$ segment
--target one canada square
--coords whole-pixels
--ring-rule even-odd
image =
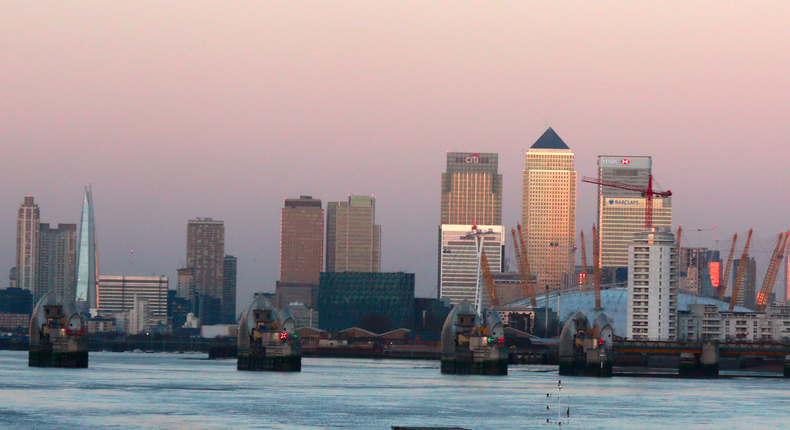
[[[498,173],[498,155],[494,153],[447,152],[446,171],[442,176],[441,209],[439,239],[439,297],[449,299],[452,304],[456,304],[465,299],[474,303],[476,294],[477,270],[477,262],[474,237],[470,236],[472,225],[477,225],[481,231],[486,232],[483,236],[483,249],[489,262],[491,273],[500,273],[502,269],[505,234],[502,224],[502,175]],[[482,300],[487,307],[490,303],[487,291],[483,291]]]
[[[531,273],[537,280],[538,292],[547,287],[554,290],[570,285],[574,259],[576,219],[576,183],[577,175],[574,169],[574,155],[569,148],[553,129],[549,128],[530,148],[526,154],[525,170],[523,172],[522,207],[522,220]]]

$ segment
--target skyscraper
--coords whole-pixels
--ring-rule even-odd
[[[442,173],[441,224],[473,225],[502,225],[502,175],[498,173],[498,154],[492,153],[447,152],[446,173]]]
[[[223,260],[223,271],[222,300],[222,320],[224,324],[233,324],[236,320],[236,297],[237,275],[237,257],[230,255],[226,255]]]
[[[641,340],[675,340],[677,336],[677,311],[678,283],[676,274],[678,270],[678,249],[674,235],[667,229],[653,228],[635,235],[630,244],[628,261],[627,334],[628,339]]]
[[[574,169],[574,155],[566,144],[550,127],[532,146],[526,154],[526,166],[523,172],[522,207],[522,221],[531,271],[537,279],[538,292],[547,286],[552,290],[571,285],[571,279],[573,272],[576,220],[576,181],[577,175]]]
[[[284,283],[301,283],[318,285],[320,273],[323,267],[324,217],[321,199],[314,199],[310,196],[302,196],[297,199],[286,199],[281,215],[280,281]]]
[[[57,228],[51,228],[48,223],[40,223],[38,286],[35,296],[35,301],[50,291],[54,291],[68,303],[74,302],[76,291],[76,274],[77,224],[58,224]]]
[[[99,305],[98,286],[98,258],[93,206],[92,191],[91,185],[86,183],[79,232],[79,244],[77,250],[77,282],[75,298],[81,311],[86,312],[90,309],[97,309]]]
[[[380,252],[381,226],[375,224],[375,196],[355,196],[349,195],[348,202],[328,202],[327,207],[327,245],[326,272],[380,272]]]
[[[40,214],[39,209],[32,196],[25,196],[23,204],[19,206],[17,221],[17,238],[16,249],[17,287],[31,292],[35,300],[39,299],[36,296],[39,250]]]
[[[200,218],[188,221],[187,236],[187,267],[192,268],[195,289],[202,301],[205,296],[216,299],[221,302],[223,282],[224,246],[225,230],[223,221],[210,218]],[[221,314],[221,310],[217,310],[217,314]]]
[[[645,219],[646,199],[641,192],[600,185],[598,189],[598,217],[600,248],[600,264],[606,273],[619,268],[628,267],[628,247],[635,234],[639,233],[645,229]],[[648,156],[616,156],[607,155],[598,157],[598,181],[617,182],[632,186],[647,188],[652,174],[652,158]],[[661,198],[653,197],[653,208],[652,227],[672,228],[672,197]]]

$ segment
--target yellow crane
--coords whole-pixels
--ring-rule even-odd
[[[481,268],[484,281],[488,290],[492,305],[492,307],[499,307],[500,305],[495,285],[488,261],[488,260],[484,251],[482,251],[481,260]]]
[[[599,239],[595,225],[594,224],[592,229],[593,241],[593,272],[594,270],[593,282],[595,298],[595,309],[600,311],[601,307],[600,278],[600,267],[599,244]]]
[[[748,255],[748,251],[750,242],[752,235],[753,230],[751,228],[748,234],[747,239],[738,268],[736,275],[735,281],[729,304],[729,311],[733,311],[736,303],[738,294],[741,287],[743,283],[744,273],[746,266]]]
[[[733,239],[731,248],[724,272],[721,280],[719,284],[719,301],[723,301],[727,287],[727,284],[732,265],[734,253],[738,235],[735,233]]]
[[[534,288],[532,282],[531,273],[528,262],[527,250],[524,244],[521,227],[519,223],[518,227],[518,238],[515,229],[511,229],[518,268],[522,286],[522,294],[525,298],[529,298],[533,307],[537,306],[536,298],[534,292]]]
[[[780,265],[783,259],[789,232],[784,232],[784,242],[782,239],[783,234],[780,233],[778,241],[770,262],[761,290],[757,297],[757,302],[755,310],[758,312],[764,312],[773,289]],[[780,242],[782,243],[780,248]]]

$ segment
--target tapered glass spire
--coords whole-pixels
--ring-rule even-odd
[[[94,218],[92,194],[92,190],[90,184],[86,184],[85,189],[79,233],[79,245],[77,251],[77,276],[76,301],[81,310],[85,311],[98,308],[98,265]]]

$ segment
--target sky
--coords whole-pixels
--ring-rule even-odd
[[[174,289],[176,270],[185,260],[187,220],[207,216],[226,221],[226,252],[238,256],[238,306],[246,305],[255,291],[272,291],[279,274],[279,214],[285,198],[309,194],[326,202],[347,200],[347,194],[376,195],[376,222],[382,226],[382,270],[416,272],[417,296],[435,295],[440,183],[447,151],[497,152],[504,183],[504,223],[511,228],[520,220],[521,179],[525,151],[550,125],[573,150],[578,176],[595,176],[597,155],[651,155],[656,181],[673,192],[674,225],[683,224],[683,246],[715,246],[728,252],[731,235],[755,229],[753,247],[758,260],[772,251],[776,234],[788,228],[790,72],[790,2],[609,2],[350,1],[338,2],[141,2],[116,0],[112,2],[0,2],[0,286],[15,261],[16,211],[26,195],[35,196],[44,223],[78,223],[84,183],[93,184],[101,275],[167,275]],[[596,185],[578,183],[577,230],[589,231],[596,219]]]

